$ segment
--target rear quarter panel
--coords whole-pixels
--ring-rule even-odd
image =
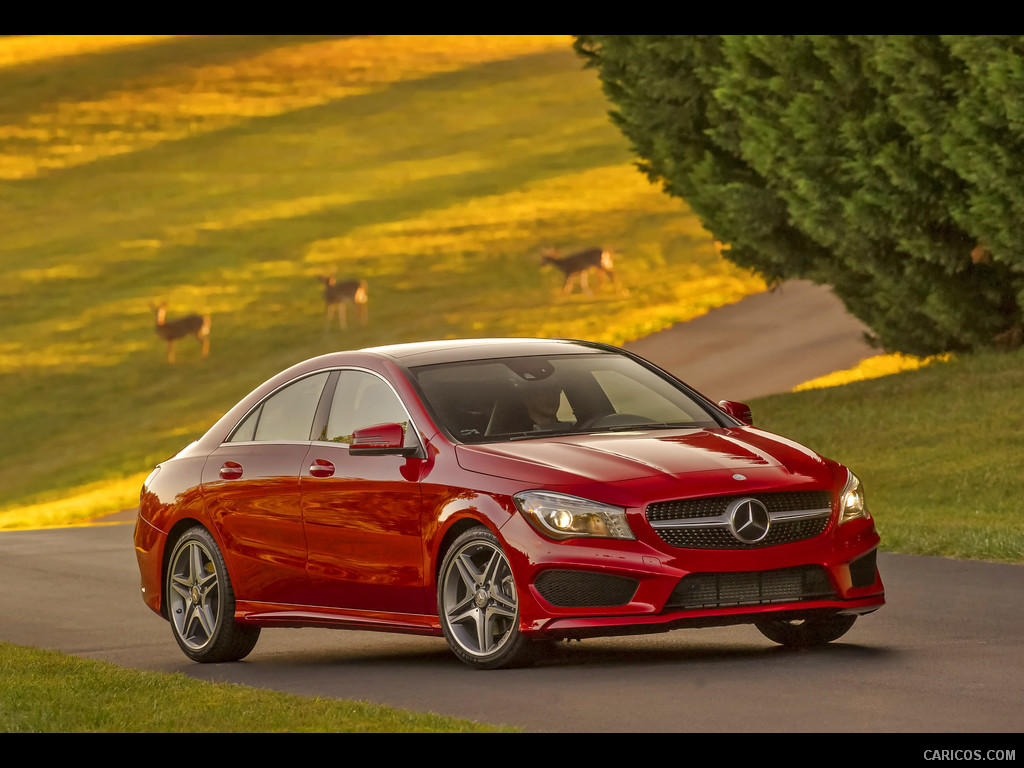
[[[169,536],[175,528],[189,525],[194,521],[211,528],[200,485],[201,473],[206,460],[205,455],[171,459],[163,463],[148,477],[140,493],[139,517],[134,536],[136,553],[139,564],[143,599],[149,607],[162,615],[163,601],[162,588],[163,568],[168,554],[166,550]]]

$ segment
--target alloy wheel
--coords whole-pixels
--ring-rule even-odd
[[[234,592],[224,559],[213,536],[204,527],[198,526],[185,532],[172,551],[166,579],[166,595],[168,615],[175,640],[186,655],[196,662],[227,662],[242,659],[254,649],[260,634],[260,627],[237,620],[235,616],[236,604]]]
[[[170,617],[178,637],[190,649],[199,651],[210,643],[217,628],[220,615],[220,587],[215,563],[211,554],[199,541],[193,540],[184,543],[175,553],[170,568],[169,583],[169,599]]]
[[[519,631],[519,612],[517,588],[509,562],[494,536],[488,531],[476,529],[457,540],[444,562],[439,592],[439,601],[445,635],[456,654],[472,665],[486,667],[503,666],[517,656],[524,643]]]

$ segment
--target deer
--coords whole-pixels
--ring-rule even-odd
[[[347,307],[350,302],[355,306],[360,323],[366,325],[368,318],[368,288],[366,280],[359,280],[337,281],[333,275],[320,275],[316,278],[324,285],[323,296],[326,307],[325,329],[329,326],[333,314],[337,313],[339,326],[343,330],[347,330]]]
[[[545,249],[542,254],[542,267],[552,265],[561,270],[565,277],[562,289],[562,296],[568,295],[572,292],[574,282],[578,279],[582,291],[588,295],[592,295],[587,276],[591,270],[596,270],[611,281],[618,293],[624,293],[613,270],[613,256],[611,250],[595,247],[559,258],[557,249],[551,248]]]
[[[151,308],[155,313],[156,323],[155,330],[158,336],[167,343],[167,358],[169,363],[175,363],[174,343],[178,340],[187,336],[195,336],[202,346],[202,357],[206,359],[209,349],[209,338],[211,319],[209,314],[190,314],[177,319],[168,321],[166,317],[166,302],[159,305],[150,304]]]

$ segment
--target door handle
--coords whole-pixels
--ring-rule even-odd
[[[322,459],[315,459],[309,469],[311,476],[319,478],[327,478],[333,476],[335,471],[334,465],[329,461]]]
[[[238,479],[242,477],[243,473],[243,469],[241,465],[235,462],[228,461],[220,468],[219,472],[222,479],[229,480]]]

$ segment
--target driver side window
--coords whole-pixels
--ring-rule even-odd
[[[328,421],[320,440],[347,444],[351,444],[353,431],[361,428],[386,423],[398,423],[404,427],[406,446],[412,439],[409,418],[404,406],[389,385],[376,375],[360,371],[342,370],[339,374]]]

